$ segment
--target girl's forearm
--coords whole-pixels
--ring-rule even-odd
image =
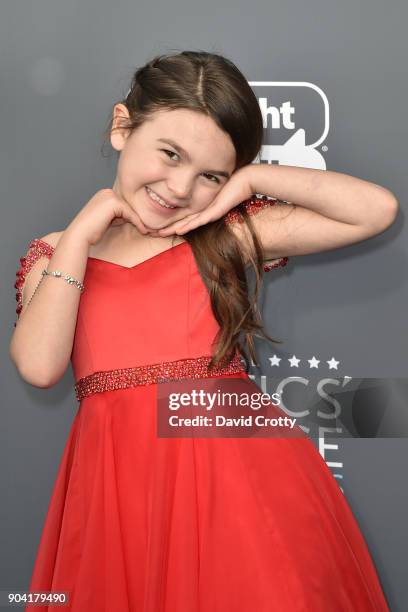
[[[301,206],[312,210],[334,220],[355,225],[371,223],[384,220],[384,215],[394,215],[398,205],[397,199],[391,191],[379,185],[345,174],[329,171],[280,165],[254,164],[248,167],[250,184],[254,193],[263,194]]]

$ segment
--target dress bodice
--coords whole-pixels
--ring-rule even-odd
[[[128,368],[137,366],[197,357],[212,354],[212,343],[219,328],[212,311],[208,292],[197,268],[192,250],[188,242],[183,242],[130,268],[89,257],[83,283],[87,289],[81,297],[75,334],[72,363],[76,380],[93,372],[118,368]]]

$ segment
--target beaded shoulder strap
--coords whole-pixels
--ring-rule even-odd
[[[16,274],[16,281],[14,285],[16,289],[16,299],[17,305],[16,310],[17,318],[19,317],[22,309],[22,293],[24,284],[27,276],[36,261],[42,257],[46,257],[50,259],[53,255],[54,249],[51,245],[45,242],[40,239],[36,238],[29,243],[27,252],[24,256],[19,258],[20,264]],[[14,322],[14,327],[17,325]]]
[[[281,201],[279,200],[263,195],[259,198],[255,193],[251,197],[237,205],[237,206],[229,211],[225,217],[225,223],[229,224],[237,222],[243,223],[244,219],[240,208],[244,207],[249,215],[254,215],[264,209],[276,204]],[[286,266],[289,260],[287,256],[272,260],[264,260],[264,264],[263,268],[266,273],[273,269]],[[286,203],[286,201],[282,201],[282,202]]]

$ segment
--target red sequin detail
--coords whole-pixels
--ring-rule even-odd
[[[41,257],[51,258],[54,251],[53,247],[47,243],[38,238],[33,240],[29,243],[26,255],[20,258],[20,266],[16,273],[17,280],[13,286],[17,289],[16,296],[17,306],[16,310],[17,316],[17,320],[20,315],[22,308],[22,289],[27,275],[36,261]],[[13,326],[16,327],[16,321]]]
[[[274,205],[278,202],[278,200],[269,198],[265,194],[258,198],[256,195],[252,195],[249,199],[245,200],[236,207],[228,212],[225,218],[226,225],[235,222],[243,223],[244,219],[242,214],[239,210],[239,206],[244,206],[248,214],[251,215],[255,214],[264,209]],[[289,257],[281,257],[277,262],[271,263],[264,262],[263,270],[267,272],[277,268],[286,266],[289,260]]]
[[[238,207],[244,206],[248,214],[251,215],[258,213],[261,209],[267,208],[276,204],[278,200],[274,199],[271,199],[264,195],[260,198],[253,194],[250,198],[242,202],[234,208],[229,211],[225,217],[225,221],[227,224],[232,223],[237,221],[240,223],[244,222],[243,216]]]
[[[75,385],[76,398],[79,402],[85,397],[92,394],[121,389],[142,385],[156,384],[161,378],[166,381],[190,378],[209,378],[215,376],[233,374],[246,371],[245,359],[240,353],[236,353],[230,363],[226,367],[216,366],[209,371],[208,367],[211,357],[205,356],[133,367],[129,368],[95,372],[78,380]]]
[[[278,262],[267,264],[269,263],[265,263],[263,267],[264,271],[267,272],[271,271],[273,269],[286,266],[290,258],[286,257],[281,257]]]

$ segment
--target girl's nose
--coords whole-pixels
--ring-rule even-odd
[[[192,186],[191,177],[184,177],[184,179],[179,175],[173,178],[173,182],[168,182],[169,195],[171,194],[174,201],[179,201],[181,206],[186,206],[191,198],[191,192]]]

